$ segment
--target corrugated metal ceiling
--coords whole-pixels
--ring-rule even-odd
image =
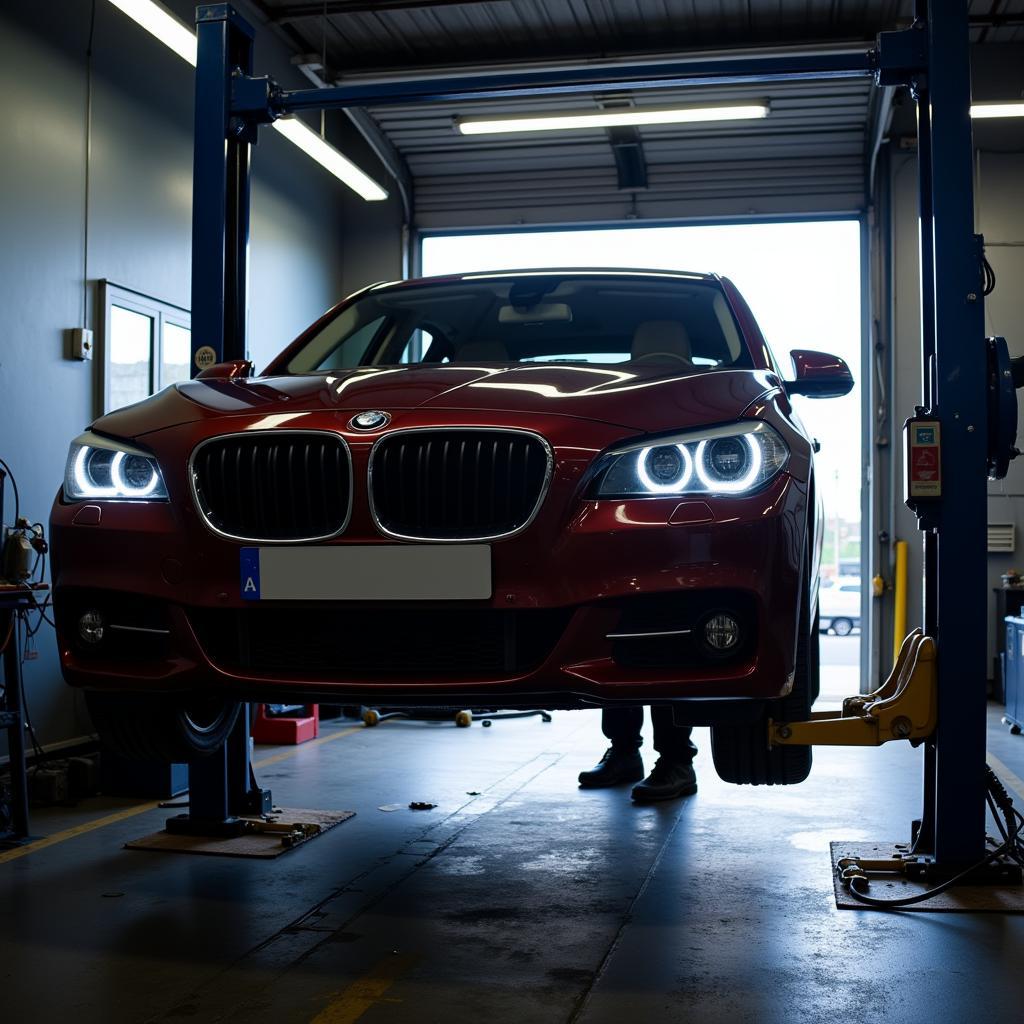
[[[415,221],[424,228],[649,218],[716,217],[788,213],[848,212],[863,207],[868,124],[874,88],[865,81],[778,84],[608,96],[379,107],[369,111],[408,166],[416,189]],[[913,0],[460,0],[313,0],[261,0],[260,7],[301,54],[324,54],[327,79],[414,73],[422,70],[618,58],[630,55],[769,45],[867,43],[880,31],[908,24]],[[645,189],[621,189],[609,136],[602,130],[468,137],[455,132],[454,118],[467,115],[595,109],[599,100],[625,100],[638,106],[733,101],[747,97],[768,98],[772,112],[765,120],[638,129],[649,180]],[[995,42],[1024,40],[1024,0],[973,0],[974,40]]]
[[[456,133],[452,118],[485,110],[497,114],[598,108],[594,101],[551,98],[515,103],[464,104],[458,108],[425,106],[381,107],[371,113],[407,160],[416,184],[416,206],[420,224],[475,224],[482,220],[581,219],[606,220],[629,216],[710,216],[714,201],[728,199],[731,214],[757,212],[760,200],[812,190],[829,209],[847,210],[859,207],[863,191],[864,141],[870,84],[855,81],[820,84],[785,83],[774,86],[688,90],[685,101],[706,103],[747,98],[768,99],[771,112],[767,119],[749,122],[639,128],[648,174],[648,189],[622,192],[618,186],[613,153],[602,130],[469,138]],[[645,93],[638,106],[678,103],[679,93]]]
[[[325,44],[330,65],[340,73],[474,62],[619,55],[653,50],[719,48],[724,47],[873,39],[877,31],[908,22],[913,8],[912,0],[375,0],[262,0],[260,6],[310,52],[320,53]],[[975,38],[995,42],[1024,40],[1021,0],[973,0],[971,14],[988,22],[975,28]]]

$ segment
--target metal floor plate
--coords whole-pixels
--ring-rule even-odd
[[[230,838],[219,838],[177,834],[162,830],[124,844],[126,849],[172,852],[232,857],[272,859],[307,843],[354,816],[355,811],[327,811],[291,808],[283,808],[273,814],[275,821],[317,824],[321,831],[286,846],[280,833],[252,833]]]
[[[921,903],[893,909],[902,912],[976,912],[1024,913],[1024,886],[1007,887],[975,885],[971,886],[955,886]],[[894,856],[896,844],[892,842],[849,842],[838,841],[830,843],[833,884],[837,908],[841,910],[884,910],[859,901],[844,887],[840,879],[837,864],[841,858],[850,857],[882,859]],[[925,891],[937,883],[900,877],[880,875],[872,878],[868,894],[879,899],[902,899]]]

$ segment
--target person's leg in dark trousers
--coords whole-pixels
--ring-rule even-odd
[[[602,731],[611,744],[598,764],[593,769],[579,773],[579,785],[585,788],[601,788],[627,782],[636,782],[644,777],[644,767],[639,751],[642,742],[643,706],[638,706],[605,708],[602,713]]]
[[[659,755],[658,761],[649,776],[633,788],[632,795],[634,800],[645,801],[672,799],[696,792],[697,784],[692,762],[697,750],[691,739],[691,727],[675,725],[671,706],[656,706],[651,709],[654,739],[654,746]]]
[[[687,726],[676,726],[673,717],[673,708],[663,705],[650,708],[653,726],[653,746],[659,754],[680,762],[691,762],[697,753],[697,748],[691,740],[692,728]]]
[[[602,732],[616,750],[625,753],[631,753],[639,750],[642,744],[643,706],[638,706],[604,708],[602,712]]]

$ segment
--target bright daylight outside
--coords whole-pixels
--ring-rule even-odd
[[[556,231],[427,236],[423,242],[423,275],[559,267],[645,268],[714,272],[732,279],[748,301],[784,372],[791,372],[790,351],[804,347],[840,355],[859,378],[861,336],[860,227],[856,220]],[[834,702],[859,689],[861,486],[860,386],[845,397],[827,400],[793,399],[799,414],[822,447],[815,464],[825,508],[826,526],[822,564],[821,621],[822,702]]]

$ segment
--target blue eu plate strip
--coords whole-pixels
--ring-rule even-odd
[[[241,598],[248,600],[260,600],[260,578],[259,549],[254,547],[242,547],[240,551],[240,576]]]

